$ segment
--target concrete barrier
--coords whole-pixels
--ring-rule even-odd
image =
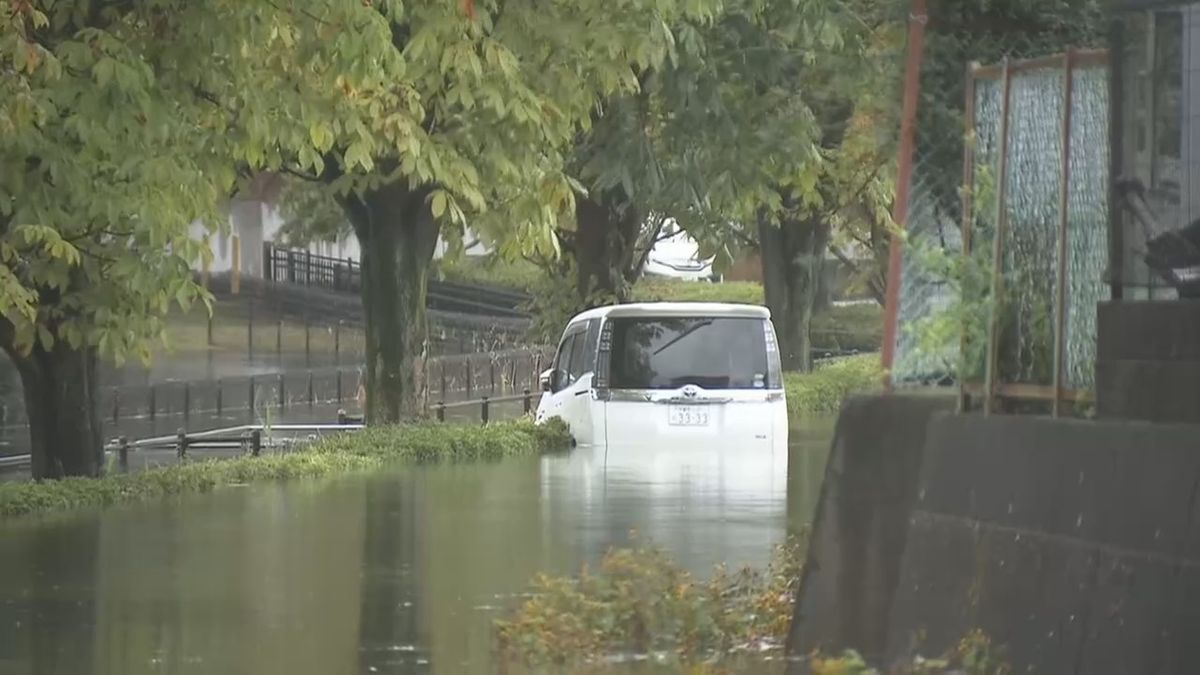
[[[915,501],[927,425],[934,413],[953,409],[953,397],[916,396],[853,398],[845,404],[840,414],[815,516],[810,547],[788,641],[788,652],[799,655],[817,649],[836,652],[852,647],[866,654],[883,655],[890,605],[897,581],[910,513]]]
[[[1200,451],[1200,427],[1129,422],[1064,421],[1023,417],[946,416],[936,417],[929,428],[916,504],[912,511],[897,591],[891,603],[887,645],[888,659],[904,656],[917,645],[923,654],[941,653],[971,628],[980,628],[1006,649],[1015,673],[1200,673]]]

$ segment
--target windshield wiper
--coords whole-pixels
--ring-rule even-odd
[[[702,321],[687,329],[658,349],[653,352],[653,355],[657,355],[660,353],[701,328],[711,325],[713,322],[712,318]]]

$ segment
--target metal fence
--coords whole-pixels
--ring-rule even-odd
[[[264,279],[271,284],[288,284],[356,295],[361,292],[363,275],[360,263],[352,258],[342,259],[317,255],[305,250],[283,248],[266,241],[263,246],[263,261]],[[427,305],[429,309],[478,315],[520,319],[528,318],[529,314],[524,308],[530,299],[527,294],[507,289],[429,279],[427,286]]]
[[[1053,385],[1058,323],[1065,341],[1062,385],[1069,389],[1090,389],[1089,321],[1094,321],[1095,291],[1103,284],[1106,256],[1094,256],[1097,235],[1103,247],[1106,218],[1106,189],[1095,189],[1107,181],[1106,78],[1100,67],[1073,68],[1071,106],[1064,106],[1062,55],[1015,78],[1009,133],[1005,217],[1011,224],[999,269],[993,265],[988,215],[976,219],[972,234],[968,214],[979,214],[981,202],[995,206],[997,156],[985,148],[972,157],[970,152],[998,139],[1001,116],[996,75],[1007,60],[1010,64],[1106,46],[1108,23],[1104,8],[1086,5],[980,3],[961,6],[951,3],[915,1],[910,23],[910,60],[915,104],[910,121],[913,137],[906,205],[898,215],[908,233],[897,264],[895,313],[887,320],[892,327],[891,380],[899,386],[984,380],[990,341],[963,335],[963,325],[987,331],[992,319],[991,272],[1000,269],[1004,294],[996,296],[1014,311],[997,318],[1003,338],[995,349],[999,365],[996,383]],[[1058,322],[1058,223],[1068,211],[1065,299],[1066,317]],[[1072,110],[1069,158],[1063,147],[1063,111]],[[1068,158],[1066,204],[1061,197],[1063,158]],[[974,238],[969,258],[963,245]],[[969,179],[974,189],[963,190]]]
[[[355,414],[361,413],[365,381],[361,368],[356,366],[323,368],[221,378],[107,386],[100,389],[98,405],[107,437],[127,436],[133,439],[172,432],[179,428],[191,428],[247,422],[266,423],[282,420],[332,420],[340,409]],[[492,403],[515,401],[528,390],[533,396],[540,391],[538,376],[552,359],[551,347],[430,358],[426,363],[427,403],[431,416],[441,404],[457,410],[457,403],[488,397]],[[22,401],[16,399],[0,406],[0,454],[20,454],[28,443],[26,419]]]

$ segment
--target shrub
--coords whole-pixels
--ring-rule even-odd
[[[567,448],[570,439],[565,425],[556,421],[536,427],[529,419],[480,427],[423,423],[374,428],[331,436],[299,452],[249,457],[200,460],[128,474],[119,474],[96,478],[70,478],[57,481],[0,483],[0,517],[104,506],[196,492],[207,492],[226,486],[265,481],[317,477],[367,470],[402,461],[419,462],[493,460],[505,457],[546,453]]]
[[[697,664],[734,654],[780,652],[789,625],[804,547],[801,540],[793,540],[778,548],[765,574],[747,568],[733,574],[719,567],[709,581],[697,580],[660,550],[643,548],[614,550],[605,555],[594,574],[585,568],[578,578],[539,577],[535,580],[533,597],[520,606],[508,620],[496,622],[499,658],[506,663],[537,667],[551,665],[579,667],[596,664],[614,655],[655,655],[661,664],[674,665]]]
[[[769,660],[778,663],[790,625],[805,553],[805,538],[796,538],[777,548],[765,573],[745,569],[733,574],[719,567],[708,581],[695,579],[661,550],[644,548],[612,550],[605,555],[594,573],[585,567],[577,578],[540,576],[534,582],[531,597],[495,625],[498,658],[502,667],[558,672],[592,673],[615,672],[611,664],[620,660],[646,661],[658,667],[652,672],[735,673],[763,672]],[[916,656],[891,671],[899,675],[1010,675],[1001,651],[980,631],[971,631],[941,658],[929,659]],[[836,656],[817,653],[807,656],[807,671],[817,675],[881,675],[856,652],[848,651]]]
[[[1010,675],[1012,669],[1003,659],[1003,651],[994,646],[989,638],[980,631],[976,630],[969,633],[953,648],[940,658],[934,659],[915,657],[909,662],[900,664],[891,671],[899,675]],[[849,651],[838,657],[828,657],[814,654],[809,663],[812,675],[843,675],[851,673],[862,675],[879,675],[880,671],[870,667],[857,652]]]
[[[440,260],[435,263],[435,273],[446,281],[467,284],[492,286],[520,292],[532,292],[546,275],[544,271],[536,265],[527,261],[509,261],[493,255],[486,256],[462,256],[453,260]]]
[[[869,392],[881,387],[884,373],[877,354],[866,354],[820,363],[812,373],[785,373],[784,378],[789,416],[793,421],[806,415],[835,413],[839,411],[844,400],[852,394]]]
[[[814,348],[838,351],[848,351],[873,352],[879,350],[882,340],[883,310],[877,303],[835,306],[814,316],[810,328],[811,340]]]

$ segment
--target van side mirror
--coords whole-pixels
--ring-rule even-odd
[[[552,368],[541,373],[539,377],[539,381],[542,391],[547,392],[553,392],[553,383],[555,382],[557,373],[556,369]]]

